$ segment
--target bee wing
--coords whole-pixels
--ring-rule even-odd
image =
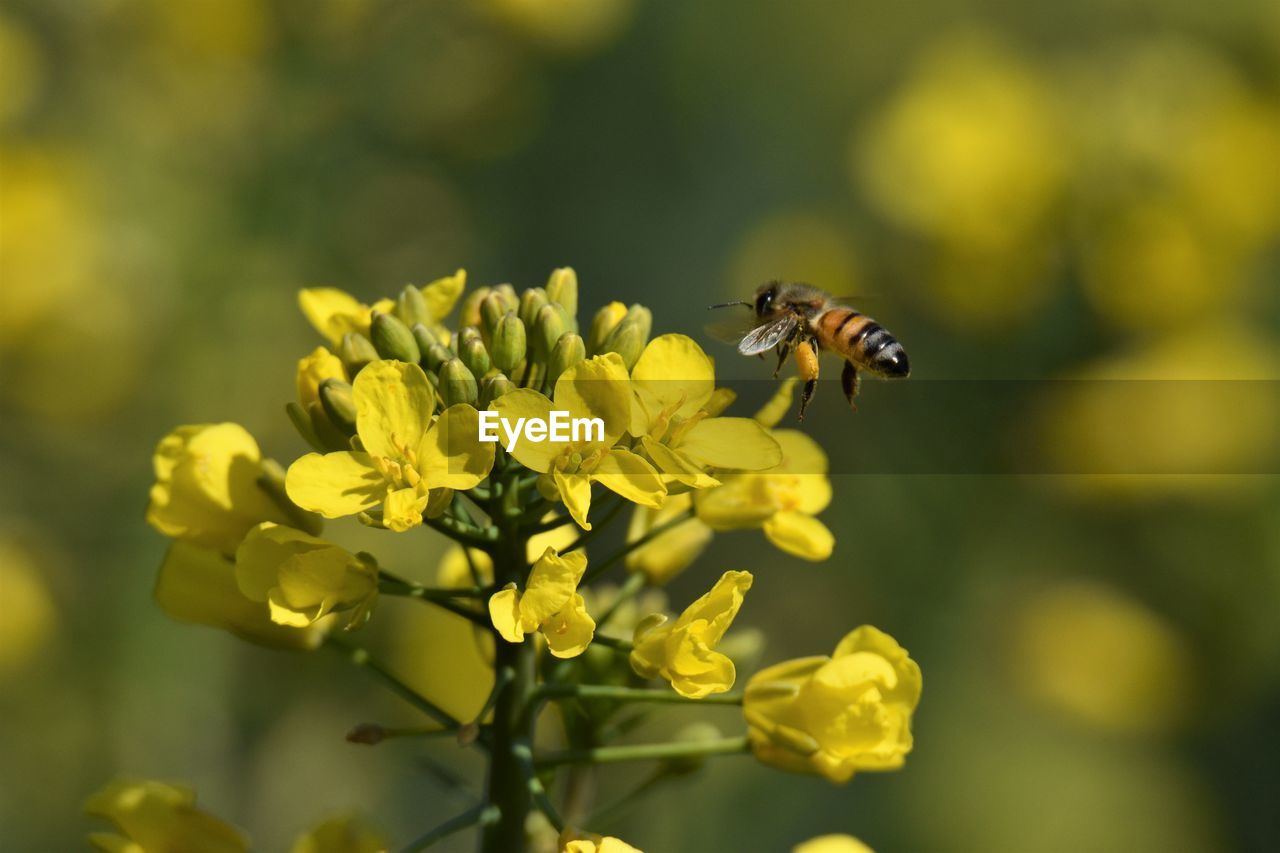
[[[706,324],[704,328],[710,337],[722,343],[737,345],[758,323],[753,312],[740,316],[734,316]]]
[[[738,351],[744,355],[752,355],[771,350],[793,333],[797,326],[798,320],[794,314],[787,313],[756,328],[747,333],[738,344]]]

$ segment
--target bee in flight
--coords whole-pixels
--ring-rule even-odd
[[[773,349],[778,355],[775,379],[787,357],[794,354],[799,374],[804,381],[799,413],[801,421],[816,386],[819,373],[818,349],[833,352],[845,360],[841,381],[846,398],[854,409],[860,381],[860,372],[883,378],[906,378],[910,370],[908,358],[901,344],[878,323],[822,290],[807,284],[771,281],[757,289],[753,302],[737,301],[710,306],[714,308],[742,305],[753,309],[756,325],[738,341],[738,351],[745,355],[761,355]]]

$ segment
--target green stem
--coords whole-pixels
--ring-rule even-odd
[[[492,527],[479,528],[448,516],[443,515],[435,518],[424,517],[424,524],[452,539],[461,543],[483,549],[489,549],[498,538],[498,531]]]
[[[620,513],[627,503],[624,499],[618,497],[604,515],[598,520],[592,522],[592,529],[583,533],[570,545],[560,553],[567,553],[582,548],[603,530]]]
[[[620,652],[629,653],[633,650],[633,643],[625,639],[596,634],[593,638],[593,642]]]
[[[535,757],[535,766],[542,768],[581,763],[597,764],[643,760],[654,760],[742,754],[749,750],[749,739],[745,736],[704,741],[693,741],[599,747],[588,749],[558,751]]]
[[[490,621],[486,615],[454,600],[454,596],[437,594],[441,590],[434,590],[399,580],[384,579],[379,581],[379,591],[385,594],[417,599],[428,602],[457,615],[481,627],[491,628]]]
[[[623,687],[606,685],[553,683],[542,685],[536,693],[535,699],[579,698],[586,699],[611,699],[624,702],[641,702],[694,705],[741,705],[743,700],[742,693],[714,694],[698,699],[683,696],[673,690]]]
[[[639,538],[620,549],[595,565],[591,566],[581,580],[580,585],[588,584],[597,578],[615,563],[623,559],[631,552],[647,544],[659,536],[693,517],[694,511],[691,509],[652,528]],[[590,535],[594,530],[583,535]]]
[[[481,804],[449,820],[411,842],[403,848],[402,853],[416,853],[453,834],[474,825],[486,826],[496,821],[499,815],[497,807]]]
[[[369,671],[379,678],[385,686],[422,711],[442,726],[452,731],[456,731],[460,725],[459,721],[450,714],[418,693],[398,678],[372,657],[366,649],[347,640],[336,634],[330,633],[325,640],[326,646],[335,650],[347,657],[351,662]]]

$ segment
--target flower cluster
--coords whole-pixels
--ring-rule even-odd
[[[776,426],[793,393],[790,381],[753,417],[726,414],[736,395],[717,386],[713,361],[693,339],[676,333],[651,337],[652,316],[643,306],[610,303],[579,327],[577,274],[561,268],[542,286],[518,294],[509,284],[467,290],[463,271],[368,305],[333,287],[302,291],[301,311],[326,341],[297,362],[297,397],[285,410],[310,451],[285,468],[264,457],[253,437],[237,424],[181,426],[158,444],[148,521],[174,540],[155,587],[158,602],[172,617],[226,629],[254,642],[302,650],[327,645],[383,681],[464,746],[488,755],[487,794],[481,805],[414,843],[420,848],[448,831],[479,825],[485,851],[513,851],[539,843],[528,812],[541,812],[561,851],[628,851],[634,846],[574,828],[585,815],[560,815],[543,784],[563,765],[658,757],[669,775],[690,772],[707,756],[751,752],[763,763],[845,782],[857,771],[897,768],[911,747],[910,721],[920,693],[920,671],[893,639],[871,627],[857,628],[832,656],[780,663],[752,676],[744,695],[731,693],[748,643],[730,632],[754,579],[748,571],[729,571],[676,616],[643,589],[661,586],[694,563],[718,533],[757,527],[781,552],[817,562],[832,556],[835,537],[816,517],[832,499],[825,454],[810,437]],[[451,684],[406,682],[347,635],[367,623],[384,595],[422,601],[432,614],[470,626],[488,699],[466,720],[444,709]],[[191,792],[158,783],[119,783],[95,797],[90,810],[114,822],[128,843],[214,850],[244,849],[240,834],[195,808]],[[394,536],[424,527],[455,542],[431,586],[402,575],[372,556],[322,538],[322,520],[350,518]],[[637,720],[652,703],[743,705],[746,736],[683,735],[668,743],[612,745],[615,714],[626,705]],[[554,411],[599,427],[498,444],[483,437],[481,412],[509,424],[553,421]],[[300,841],[295,850],[381,850],[376,834],[331,821]],[[630,505],[632,519],[620,551],[589,560],[586,546]],[[368,744],[422,731],[364,723],[348,739]],[[536,724],[545,705],[558,702],[559,736]],[[614,566],[627,571],[620,587],[591,586]]]

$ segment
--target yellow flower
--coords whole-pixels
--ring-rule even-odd
[[[248,841],[238,830],[217,818],[195,807],[195,794],[192,790],[155,781],[136,781],[116,780],[92,796],[85,805],[88,814],[106,819],[114,824],[119,833],[94,832],[90,834],[89,841],[96,849],[110,853],[240,853],[248,850]]]
[[[707,525],[694,516],[661,533],[644,545],[629,552],[626,558],[626,565],[629,571],[644,573],[651,585],[663,585],[691,564],[711,541],[713,533]],[[651,530],[686,513],[693,505],[692,495],[686,494],[669,495],[658,510],[638,506],[632,517],[627,536],[629,542],[637,541]]]
[[[526,468],[546,475],[539,487],[558,495],[576,522],[585,529],[592,529],[587,519],[591,501],[591,483],[598,482],[631,502],[657,508],[666,492],[660,476],[644,459],[625,449],[613,446],[628,429],[631,411],[631,393],[625,364],[615,352],[581,362],[565,371],[556,383],[552,400],[535,391],[520,388],[495,400],[492,407],[502,418],[514,424],[520,417],[547,420],[552,410],[568,412],[571,418],[599,418],[603,425],[603,437],[597,431],[583,430],[581,440],[564,442],[546,441],[523,441],[516,444],[512,454]]]
[[[251,601],[267,603],[272,621],[295,628],[311,625],[331,612],[351,611],[347,619],[347,628],[362,624],[368,617],[377,594],[377,569],[366,558],[352,554],[341,547],[291,528],[268,522],[252,528],[236,553],[235,576],[241,592]]]
[[[847,834],[830,834],[813,838],[798,845],[793,849],[793,853],[874,853],[871,848],[861,841]]]
[[[692,488],[708,488],[720,482],[704,470],[710,468],[757,471],[777,466],[782,456],[777,444],[760,424],[749,418],[715,417],[706,411],[715,391],[714,364],[696,342],[683,335],[669,334],[653,339],[642,352],[631,373],[631,386],[634,391],[629,432],[640,439],[640,444],[668,483],[677,482]]]
[[[321,287],[300,290],[298,295],[299,307],[312,326],[335,347],[347,333],[369,334],[372,311],[388,313],[396,306],[393,299],[381,299],[371,306],[361,303],[353,296],[337,288]],[[459,270],[453,275],[439,279],[421,288],[433,323],[437,323],[449,313],[465,287],[466,275],[464,270]]]
[[[630,661],[634,670],[644,678],[661,677],[667,679],[678,693],[689,698],[702,698],[710,694],[725,692],[733,686],[737,674],[732,660],[715,649],[735,617],[753,580],[749,572],[731,571],[723,574],[712,589],[688,607],[673,623],[668,624],[666,615],[656,614],[643,620],[636,628]]]
[[[353,816],[338,816],[326,820],[296,840],[291,849],[293,853],[385,853],[390,845],[384,836],[361,819]]]
[[[346,382],[347,376],[341,360],[326,348],[322,346],[317,348],[307,356],[299,360],[297,374],[297,391],[300,405],[306,410],[310,405],[319,403],[319,385],[327,379],[335,379]]]
[[[749,680],[744,697],[744,713],[754,754],[763,762],[789,771],[820,774],[832,782],[845,783],[858,771],[898,769],[912,747],[911,718],[920,698],[922,682],[920,669],[892,637],[871,626],[858,627],[843,638],[831,657],[819,656],[790,660],[760,671]]]
[[[638,849],[615,837],[581,832],[567,827],[561,834],[559,840],[561,853],[644,853]]]
[[[594,635],[595,623],[587,612],[582,596],[576,591],[587,565],[586,556],[580,550],[561,556],[549,546],[532,568],[523,594],[513,582],[493,595],[489,602],[490,619],[503,638],[512,643],[522,642],[526,633],[541,631],[553,656],[563,658],[575,657],[585,651]]]
[[[160,441],[156,448],[153,459],[156,481],[150,491],[150,500],[146,517],[148,522],[165,535],[232,554],[249,528],[263,521],[288,522],[288,516],[259,485],[262,459],[257,443],[243,427],[233,423],[180,426]]]
[[[157,603],[170,617],[179,621],[206,625],[230,631],[243,639],[265,646],[307,650],[317,648],[329,627],[329,619],[300,628],[273,623],[267,607],[246,597],[239,589],[234,562],[216,551],[177,541],[171,546],[160,569],[154,592]]]
[[[390,529],[401,532],[420,524],[432,489],[471,489],[488,475],[494,460],[494,444],[480,443],[478,413],[473,407],[461,404],[449,407],[432,423],[436,395],[419,365],[392,361],[375,361],[363,368],[353,383],[358,438],[363,450],[307,454],[293,463],[288,472],[286,488],[293,502],[331,519],[367,511],[382,503],[382,522]]]

